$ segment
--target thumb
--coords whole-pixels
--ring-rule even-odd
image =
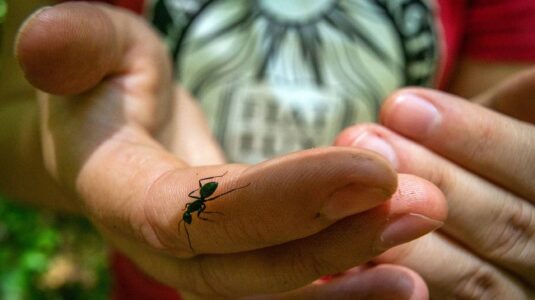
[[[153,71],[170,73],[166,52],[155,34],[136,17],[128,12],[105,5],[95,5],[87,3],[65,3],[50,7],[42,8],[29,17],[19,31],[15,48],[15,53],[28,81],[39,89],[52,94],[61,95],[81,94],[94,87],[105,78],[138,72],[150,61]],[[159,76],[165,78],[171,76]]]

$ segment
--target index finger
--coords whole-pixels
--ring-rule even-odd
[[[50,7],[45,7],[35,12],[27,19],[19,30],[15,47],[15,53],[27,80],[35,87],[45,92],[57,95],[73,95],[85,93],[98,85],[105,78],[115,76],[154,74],[165,74],[165,76],[154,77],[150,87],[163,96],[168,92],[167,84],[171,75],[170,63],[165,48],[160,41],[157,34],[138,17],[126,11],[104,4],[93,4],[82,2],[66,2]]]
[[[369,152],[358,151],[348,148],[328,148],[303,151],[252,166],[238,165],[225,165],[209,167],[177,169],[168,173],[153,184],[147,194],[145,209],[147,221],[164,247],[179,255],[185,251],[197,253],[225,253],[251,250],[284,243],[314,234],[344,217],[370,209],[384,202],[394,193],[397,181],[394,172],[382,159]]]
[[[381,121],[388,127],[422,144],[428,148],[440,154],[470,170],[504,186],[516,193],[535,201],[535,188],[532,181],[535,176],[535,169],[529,166],[535,165],[535,128],[529,124],[521,122],[476,105],[451,95],[434,91],[414,88],[402,90],[389,98],[381,111]]]

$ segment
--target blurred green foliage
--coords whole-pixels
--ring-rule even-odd
[[[6,0],[0,0],[0,50],[2,46],[2,37],[3,25],[4,19],[7,13],[7,3],[4,1]]]
[[[107,267],[107,251],[101,238],[87,221],[73,217],[63,216],[41,211],[13,203],[0,197],[0,299],[10,300],[37,299],[107,299],[109,288],[109,271]]]
[[[7,11],[7,2],[6,4],[5,0],[0,0],[0,24],[3,23],[5,15],[6,15]]]

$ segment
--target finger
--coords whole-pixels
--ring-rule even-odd
[[[149,204],[145,209],[147,219],[158,239],[166,249],[175,250],[177,255],[183,255],[184,250],[197,253],[224,253],[242,251],[266,247],[305,237],[316,233],[342,218],[367,210],[384,202],[395,192],[396,177],[388,165],[371,153],[339,148],[329,148],[304,151],[252,166],[228,165],[196,169],[195,173],[187,169],[178,169],[166,174],[153,184],[147,194]],[[200,200],[199,179],[226,174],[222,177],[205,180],[218,182],[218,186],[214,194]],[[206,213],[186,205],[206,204]]]
[[[21,63],[37,86],[50,92],[65,93],[61,86],[64,81],[69,87],[68,93],[79,93],[92,86],[104,76],[103,80],[94,88],[71,102],[51,98],[41,92],[40,105],[40,118],[44,160],[47,169],[62,186],[71,190],[82,201],[78,204],[96,222],[135,238],[144,237],[139,227],[131,227],[144,220],[142,206],[133,200],[143,199],[145,188],[162,173],[171,169],[182,168],[187,165],[169,154],[151,135],[168,112],[159,112],[158,107],[170,107],[160,101],[170,89],[170,74],[165,51],[155,34],[141,20],[126,12],[106,6],[83,3],[68,3],[45,9],[33,15],[22,29],[17,48]],[[80,69],[76,65],[88,62],[76,58],[86,58],[94,63],[95,74],[85,75],[84,66]]]
[[[371,268],[348,271],[330,281],[318,281],[305,287],[289,292],[283,294],[251,297],[246,300],[257,300],[270,299],[274,300],[297,299],[349,299],[397,299],[424,300],[428,299],[428,291],[425,283],[421,277],[413,271],[405,267],[393,265],[383,264]]]
[[[481,95],[477,97],[474,101],[495,110],[520,120],[531,123],[535,123],[535,101],[533,101],[533,95],[535,95],[535,68],[531,68],[516,74],[498,86],[493,88]]]
[[[159,269],[154,275],[156,279],[171,286],[194,293],[201,293],[204,298],[245,296],[261,293],[273,293],[289,291],[304,286],[325,275],[338,273],[363,263],[386,249],[414,239],[439,227],[446,216],[446,207],[443,196],[434,186],[423,180],[409,175],[402,175],[399,180],[400,184],[397,192],[388,203],[358,215],[349,217],[312,236],[274,246],[242,253],[202,255],[186,260],[177,260],[168,255],[155,256],[145,248],[137,247],[126,241],[117,241],[123,236],[114,236],[113,240],[119,248],[136,262],[143,270]]]
[[[31,16],[20,31],[16,51],[27,76],[38,88],[55,94],[80,93],[90,89],[71,103],[54,99],[42,94],[40,105],[44,158],[48,171],[63,185],[68,187],[83,201],[82,206],[95,221],[133,237],[146,238],[137,226],[145,220],[141,204],[132,200],[142,199],[147,186],[163,173],[171,169],[184,168],[186,164],[170,155],[151,135],[168,112],[159,112],[158,107],[169,108],[165,103],[161,103],[170,88],[170,71],[165,50],[156,36],[143,21],[124,11],[103,5],[92,5],[85,3],[66,3],[39,11]],[[130,185],[138,179],[139,186]]]
[[[93,95],[102,97],[103,91],[115,90],[115,95],[103,101],[100,113],[108,116],[115,113],[112,117],[140,125],[153,134],[158,134],[164,121],[170,119],[172,91],[171,63],[164,45],[153,30],[140,18],[126,11],[102,4],[98,5],[78,2],[61,4],[38,11],[28,19],[21,29],[17,40],[16,53],[26,77],[35,87],[51,94],[72,95],[91,91]],[[103,123],[104,116],[92,121]],[[101,92],[96,92],[97,87],[101,88]],[[90,104],[96,107],[95,103]]]
[[[57,94],[79,93],[85,91],[94,86],[112,69],[117,69],[124,46],[120,40],[115,40],[113,23],[102,10],[88,4],[72,4],[68,3],[52,7],[46,7],[39,10],[27,19],[19,31],[16,44],[16,54],[27,79],[35,86],[45,91]],[[83,16],[78,23],[78,14]],[[80,49],[84,55],[80,57]]]
[[[532,126],[501,115],[453,96],[433,91],[421,89],[408,89],[398,92],[388,99],[381,112],[382,124],[410,138],[457,163],[535,202],[535,187],[532,182],[535,177],[535,168],[530,167],[535,165],[535,134]]]
[[[471,254],[453,242],[436,233],[425,236],[413,242],[391,249],[379,257],[375,261],[379,263],[392,263],[404,265],[414,270],[423,277],[428,285],[432,299],[532,299],[534,293],[522,283],[502,270]]]
[[[363,147],[381,152],[395,161],[397,168],[400,172],[407,172],[428,179],[440,188],[448,200],[449,208],[449,217],[443,230],[474,252],[491,261],[523,277],[529,281],[533,281],[532,275],[535,271],[535,240],[532,238],[535,232],[535,208],[528,202],[459,167],[425,148],[392,132],[386,128],[375,125],[350,127],[339,138],[337,142],[343,145],[350,143],[357,147]]]
[[[124,75],[141,74],[145,83],[148,77],[153,79],[146,83],[161,94],[168,91],[157,91],[158,87],[164,86],[168,89],[170,78],[170,63],[165,49],[155,33],[138,18],[126,11],[100,4],[79,3],[65,3],[41,9],[28,18],[20,30],[17,39],[15,52],[27,79],[36,87],[51,94],[64,95],[80,94],[94,87],[106,77],[124,77]],[[142,80],[132,79],[125,84],[140,84]],[[168,76],[153,76],[153,73],[164,74]],[[164,85],[161,81],[168,81]]]
[[[170,138],[173,142],[169,144],[169,148],[172,153],[184,160],[191,166],[209,165],[224,164],[225,160],[223,152],[208,125],[208,123],[199,104],[186,90],[181,87],[177,87],[175,94],[176,103],[172,115],[175,116],[176,123],[172,125],[170,133],[177,138]]]
[[[178,256],[189,256],[193,253],[220,253],[240,251],[267,246],[310,235],[346,216],[378,205],[389,198],[396,186],[396,176],[384,160],[369,152],[337,148],[312,150],[251,167],[243,165],[226,165],[196,168],[191,168],[166,151],[145,132],[134,127],[127,127],[87,130],[83,122],[77,125],[76,120],[84,118],[74,114],[69,120],[50,130],[51,155],[57,164],[59,181],[68,184],[84,200],[83,206],[96,223],[134,238],[160,250],[164,249]],[[200,200],[199,186],[209,181],[217,182],[218,186],[214,193]],[[64,145],[66,141],[76,141],[78,136],[85,137],[78,146]],[[217,178],[199,183],[200,179],[215,176],[223,176]],[[186,223],[185,212],[190,213],[191,221]],[[204,210],[219,213],[214,215],[204,214]],[[211,223],[200,218],[210,217]],[[184,210],[188,204],[197,205]]]

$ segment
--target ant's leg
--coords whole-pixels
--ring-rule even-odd
[[[193,196],[193,192],[194,193],[200,189],[198,189],[191,191],[188,195],[188,197],[195,199],[200,199],[199,197]]]
[[[224,195],[228,194],[232,192],[249,186],[250,184],[249,182],[247,185],[240,187],[232,189],[217,196],[211,198],[205,199],[205,202],[214,200]]]
[[[200,212],[199,211],[197,215],[199,219],[210,222],[214,222],[213,220],[206,218],[205,218],[200,215],[202,213]]]
[[[202,188],[202,181],[211,179],[215,178],[219,178],[224,176],[229,172],[227,171],[221,175],[217,176],[208,177],[200,179],[199,182],[199,187]]]
[[[206,205],[203,203],[200,210],[197,213],[198,218],[205,221],[214,222],[213,220],[208,219],[201,216],[201,213],[204,213],[206,208]]]
[[[193,250],[190,238],[189,231],[188,231],[186,223],[184,223],[184,227],[186,232],[189,246],[192,252],[193,254],[194,252],[194,248]]]
[[[190,238],[189,234],[189,230],[188,232],[186,224],[182,219],[178,224],[178,231],[180,235],[181,230],[180,225],[183,224],[184,224],[184,226],[186,233],[188,241],[189,246],[192,252],[194,252],[193,248],[192,247]]]
[[[224,215],[224,214],[220,212],[215,212],[207,211],[203,211],[203,213],[210,214],[217,214],[225,216]]]
[[[188,208],[191,204],[192,203],[186,203],[184,207],[183,211],[187,210]]]
[[[202,212],[202,213],[211,214],[215,214],[224,215],[223,213],[219,212],[212,212],[204,210],[206,209],[206,204],[203,203],[201,208]]]

